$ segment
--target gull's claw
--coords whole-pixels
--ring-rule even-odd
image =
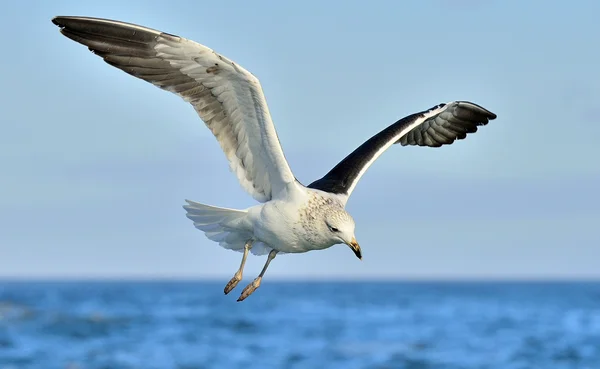
[[[262,277],[258,277],[245,287],[237,301],[240,302],[247,298],[250,294],[251,294],[259,287],[261,283]]]
[[[238,284],[241,280],[242,278],[242,274],[238,271],[227,284],[224,289],[224,293],[227,294],[233,290]]]

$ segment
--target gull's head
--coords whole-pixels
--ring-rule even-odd
[[[327,212],[325,218],[325,224],[329,233],[329,237],[334,244],[339,244],[343,243],[349,246],[358,258],[362,259],[361,249],[354,235],[355,229],[355,223],[352,217],[343,209],[332,209],[332,211]]]

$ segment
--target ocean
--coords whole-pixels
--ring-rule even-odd
[[[600,283],[485,282],[277,282],[268,280],[248,299],[240,303],[235,301],[247,281],[242,281],[230,295],[225,296],[222,291],[227,281],[213,282],[0,282],[0,369],[184,369],[227,368],[261,369],[276,368],[387,369],[600,369]]]

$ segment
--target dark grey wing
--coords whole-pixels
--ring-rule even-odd
[[[412,145],[435,147],[451,144],[456,140],[463,139],[470,133],[475,133],[480,125],[485,125],[491,120],[495,119],[496,115],[480,106],[470,102],[460,101],[447,104],[445,110],[425,120],[400,138],[398,142],[403,146]],[[442,108],[445,104],[439,104]]]
[[[399,120],[369,139],[340,162],[322,178],[312,183],[307,187],[343,195],[350,196],[355,186],[369,166],[388,148],[394,144],[399,143],[403,146],[412,145],[435,147],[451,144],[456,140],[465,138],[467,134],[476,132],[479,126],[484,125],[496,118],[495,114],[476,104],[464,101],[455,101],[450,103],[438,105],[428,110],[413,114]]]

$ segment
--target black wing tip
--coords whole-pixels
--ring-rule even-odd
[[[494,113],[485,108],[478,104],[474,103],[470,101],[456,101],[457,104],[466,104],[470,105],[478,110],[484,115],[485,115],[487,119],[492,120],[496,119],[497,115]]]
[[[81,16],[56,16],[50,21],[62,29],[65,28],[75,28],[79,29],[84,28],[93,33],[95,33],[100,30],[112,29],[116,29],[120,28],[125,30],[146,33],[160,34],[164,32],[149,27],[143,26],[133,23],[120,21],[112,19],[104,18]],[[176,35],[170,35],[174,37],[180,37]]]
[[[63,28],[67,27],[70,22],[77,21],[77,22],[84,21],[96,21],[101,20],[103,19],[96,18],[77,16],[56,16],[51,19],[52,23],[61,28]]]
[[[51,21],[55,24],[55,25],[60,26],[64,23],[64,21],[70,18],[74,18],[71,16],[54,16]]]
[[[57,16],[52,18],[52,22],[59,27],[61,33],[65,36],[75,41],[90,47],[90,49],[98,49],[101,51],[113,54],[125,53],[130,49],[139,49],[145,47],[151,46],[164,34],[160,31],[147,27],[131,23],[108,19],[78,16]],[[179,41],[180,37],[174,35],[162,36],[167,38],[171,41]]]
[[[473,108],[475,108],[487,118],[486,120],[493,120],[497,118],[496,114],[492,112],[478,104],[474,103],[470,101],[462,100],[458,100],[451,103],[440,103],[420,113],[420,117],[428,113],[444,107],[447,105],[452,105],[454,104],[458,106],[463,105],[467,105]]]

